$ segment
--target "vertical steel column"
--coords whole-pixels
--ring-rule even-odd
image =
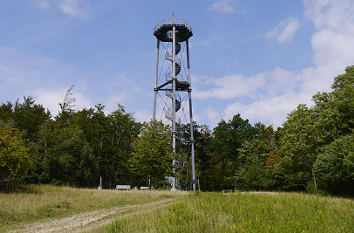
[[[159,60],[159,49],[160,41],[161,40],[157,39],[157,52],[156,63],[155,80],[154,94],[153,111],[153,121],[157,120],[156,119],[156,105],[157,97],[158,89],[157,91],[158,80],[158,76]]]
[[[174,18],[173,21],[173,39],[172,43],[173,43],[172,47],[173,59],[173,68],[172,73],[173,71],[172,84],[173,93],[172,106],[172,127],[173,147],[173,154],[175,157],[176,149],[176,55],[175,51],[176,47],[176,28],[174,22]],[[173,190],[176,189],[176,180],[175,176],[173,177],[172,188]],[[175,165],[175,158],[173,158],[173,166]],[[173,173],[175,173],[175,168],[173,167]]]
[[[194,145],[194,137],[193,122],[192,107],[192,103],[191,90],[192,92],[191,85],[190,68],[190,64],[189,45],[189,40],[186,41],[187,59],[187,77],[189,84],[188,95],[189,101],[189,105],[190,125],[191,148],[192,166],[192,171],[193,191],[196,191],[196,187],[195,180],[196,182],[195,169],[195,164]]]

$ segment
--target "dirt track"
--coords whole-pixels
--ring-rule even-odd
[[[168,199],[159,201],[141,204],[124,206],[125,207],[118,207],[110,209],[99,210],[83,213],[76,215],[64,218],[54,219],[44,222],[36,222],[26,225],[19,226],[19,228],[9,232],[36,232],[40,233],[53,232],[83,232],[112,223],[115,219],[129,216],[139,212],[139,213],[159,208],[165,207],[173,203],[173,199]]]

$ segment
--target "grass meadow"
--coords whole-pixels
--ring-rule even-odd
[[[208,232],[212,233],[223,232],[328,232],[354,232],[354,200],[348,199],[298,193],[268,193],[256,192],[214,193],[198,192],[194,193],[162,191],[123,191],[82,189],[44,185],[28,186],[29,192],[25,193],[0,194],[0,233],[15,229],[20,225],[41,221],[45,222],[94,210],[103,210],[115,207],[122,207],[134,204],[139,204],[170,199],[174,200],[168,205],[162,205],[157,208],[148,207],[144,208],[135,208],[123,213],[112,216],[108,225],[97,225],[93,223],[94,227],[90,228],[89,232],[182,232]]]
[[[26,188],[27,192],[23,193],[12,193],[10,194],[0,193],[0,233],[8,230],[19,224],[29,223],[34,221],[65,217],[84,212],[115,207],[124,206],[131,204],[139,204],[177,197],[180,195],[164,191],[157,191],[153,192],[147,191],[121,191],[109,190],[83,189],[46,185],[33,185]]]
[[[120,218],[114,223],[103,228],[97,229],[93,232],[173,232],[209,232],[213,233],[220,232],[316,232],[327,232],[331,233],[338,232],[354,232],[354,200],[326,197],[297,193],[232,193],[228,194],[216,193],[197,193],[188,195],[180,201],[164,209],[154,211],[147,213],[136,214],[125,218]]]

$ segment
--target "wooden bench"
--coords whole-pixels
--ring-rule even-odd
[[[116,185],[116,188],[114,189],[119,190],[130,190],[131,186],[129,185]]]

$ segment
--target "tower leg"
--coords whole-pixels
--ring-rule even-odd
[[[160,40],[157,40],[157,52],[156,63],[155,80],[154,96],[153,103],[153,121],[157,120],[156,119],[156,107],[157,95],[158,89],[157,91],[158,80],[158,76],[159,60],[159,50]]]
[[[156,89],[154,92],[154,96],[153,99],[154,97],[153,102],[153,116],[152,120],[155,121],[156,119],[156,107],[157,97],[157,93],[158,93]]]
[[[173,71],[172,84],[173,93],[172,106],[172,127],[173,147],[173,155],[175,158],[176,151],[176,50],[175,52],[176,46],[176,28],[177,27],[173,26],[173,39],[172,43],[173,43],[172,47],[173,59],[173,67],[172,73]],[[176,188],[175,166],[175,159],[174,157],[173,159],[173,175],[172,190],[175,190]]]
[[[193,122],[192,107],[192,103],[191,90],[189,90],[188,93],[189,103],[190,127],[191,146],[191,150],[192,164],[192,169],[193,191],[196,191],[196,185],[195,180],[196,182],[195,167],[195,162],[194,145],[194,137]]]
[[[192,166],[192,185],[193,191],[196,191],[196,184],[195,167],[195,163],[194,144],[194,133],[192,107],[191,87],[190,67],[190,63],[189,44],[189,40],[186,41],[187,59],[187,77],[189,84],[188,96],[189,100],[189,105],[190,125],[191,148]]]

